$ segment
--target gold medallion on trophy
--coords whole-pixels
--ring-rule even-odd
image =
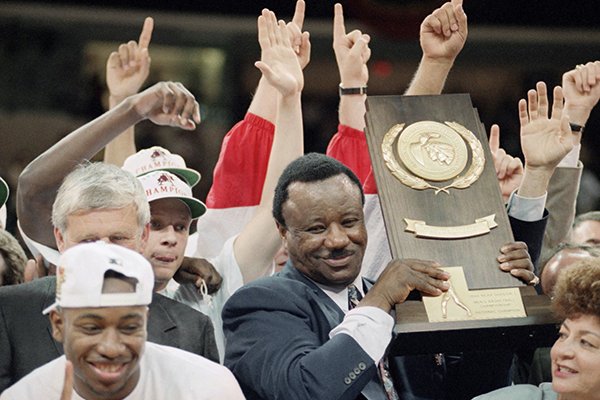
[[[458,123],[452,122],[441,123],[433,121],[419,121],[404,128],[404,124],[398,124],[391,128],[383,138],[382,147],[383,155],[386,165],[393,175],[405,185],[417,190],[432,189],[437,193],[442,192],[449,193],[448,189],[452,188],[463,189],[468,187],[478,179],[483,170],[485,160],[483,150],[479,141],[473,133]],[[441,182],[453,179],[449,184],[441,187],[433,185],[426,181]],[[471,163],[468,169],[461,175],[467,166],[469,158],[467,150],[471,150]],[[393,151],[393,145],[396,141],[397,158]]]

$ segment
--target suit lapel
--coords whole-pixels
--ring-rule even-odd
[[[148,331],[148,336],[151,341],[156,342],[158,338],[167,338],[167,332],[176,328],[177,328],[177,324],[171,316],[165,307],[165,302],[170,300],[169,299],[157,293],[153,293],[153,298],[149,308]]]
[[[294,268],[289,260],[284,269],[280,272],[280,276],[286,278],[302,282],[304,284],[309,287],[311,291],[317,299],[317,304],[325,316],[329,324],[331,329],[340,324],[344,317],[344,313],[334,301],[325,293],[311,280]]]

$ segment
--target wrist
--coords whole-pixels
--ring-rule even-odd
[[[517,191],[517,195],[528,198],[534,198],[542,196],[546,193],[549,182],[556,166],[533,166],[526,164],[525,167],[522,181]]]
[[[341,83],[338,87],[338,91],[340,98],[341,96],[350,95],[356,95],[363,96],[367,94],[367,87],[366,85],[360,86],[349,86]]]
[[[368,79],[366,79],[358,77],[345,77],[340,72],[340,85],[343,87],[358,87],[367,86],[368,82]]]
[[[301,98],[301,92],[295,92],[284,95],[280,93],[279,95],[280,97],[280,105],[284,107],[288,107],[295,106],[299,104],[300,104]]]
[[[426,55],[422,55],[421,64],[424,64],[439,68],[442,68],[450,70],[452,68],[455,58],[455,57],[446,58],[444,57],[431,57]]]
[[[384,297],[386,296],[381,296],[376,293],[372,293],[374,289],[371,289],[363,298],[358,305],[358,307],[369,306],[376,307],[381,309],[387,313],[389,313],[393,306],[389,300]]]
[[[125,96],[109,94],[109,108],[113,108],[127,98],[129,96]]]
[[[565,104],[565,109],[564,113],[569,117],[570,122],[577,125],[584,126],[589,118],[591,111],[590,107],[582,106],[572,105],[567,102]]]
[[[136,124],[148,118],[146,114],[139,109],[138,98],[140,95],[139,94],[125,98],[122,102],[118,103],[114,109],[115,111],[124,113],[130,119],[132,124]]]

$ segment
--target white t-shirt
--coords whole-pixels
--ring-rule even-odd
[[[140,380],[134,389],[124,400],[163,400],[167,399],[188,400],[198,400],[245,399],[239,386],[233,375],[227,368],[195,354],[171,347],[146,342],[145,349],[140,361]],[[11,387],[4,391],[0,397],[1,400],[37,400],[41,399],[50,400],[60,400],[64,380],[65,356],[61,356],[33,371]],[[73,391],[71,400],[85,400]]]
[[[234,292],[243,285],[243,278],[238,264],[235,258],[234,253],[233,245],[237,235],[228,239],[217,256],[208,260],[222,277],[223,281],[221,287],[217,292],[210,296],[210,300],[204,299],[197,288],[194,284],[188,284],[180,285],[175,291],[171,282],[163,294],[189,306],[203,313],[209,317],[213,323],[216,342],[221,362],[223,362],[225,350],[225,340],[222,323],[221,313],[225,303]]]

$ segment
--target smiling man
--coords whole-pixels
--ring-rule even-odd
[[[411,290],[416,289],[431,295],[439,295],[448,288],[446,281],[449,277],[435,262],[416,260],[392,260],[373,287],[361,279],[360,272],[367,241],[363,210],[364,197],[360,181],[346,166],[324,155],[312,153],[293,161],[284,171],[277,185],[273,202],[273,214],[290,259],[282,272],[253,282],[239,289],[224,306],[223,319],[227,342],[225,362],[237,378],[248,399],[352,399],[366,397],[370,399],[387,399],[386,393],[377,373],[379,363],[392,337],[393,319],[389,313],[394,304],[403,302]],[[363,300],[354,299],[351,307],[349,295],[357,289]]]
[[[2,394],[1,399],[62,399],[66,398],[91,400],[110,399],[203,399],[216,398],[237,399],[244,398],[231,373],[225,368],[202,357],[174,348],[146,342],[148,307],[152,299],[154,280],[151,266],[143,256],[136,252],[117,245],[96,242],[73,246],[61,256],[57,274],[56,302],[46,309],[51,321],[53,337],[63,345],[66,354],[35,370]]]

